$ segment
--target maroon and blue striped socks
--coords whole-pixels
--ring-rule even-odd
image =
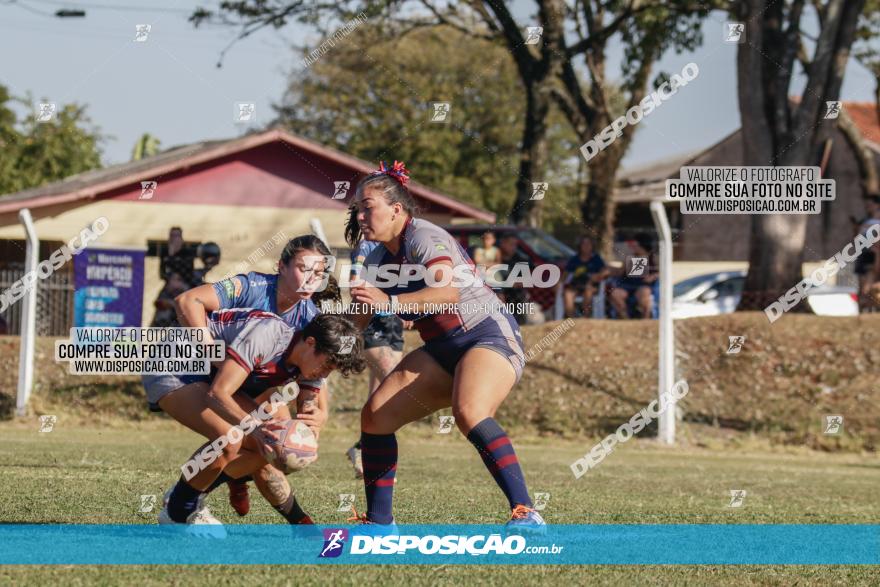
[[[392,506],[394,482],[396,473],[398,454],[397,440],[394,434],[377,435],[366,433],[362,433],[360,442],[361,446],[365,488],[367,504],[367,518],[372,522],[380,524],[389,524],[393,522]]]
[[[489,417],[477,424],[467,435],[468,440],[476,447],[484,463],[507,498],[512,510],[517,505],[533,506],[532,502],[529,496],[524,477],[513,447],[508,436],[493,418]]]

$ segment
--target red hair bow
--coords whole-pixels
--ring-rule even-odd
[[[409,180],[409,172],[405,167],[404,162],[395,160],[392,167],[389,168],[384,161],[380,161],[379,168],[378,170],[373,172],[372,175],[386,174],[396,179],[401,185],[405,186]]]

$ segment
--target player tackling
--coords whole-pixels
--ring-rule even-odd
[[[473,270],[473,262],[450,234],[430,222],[415,217],[415,204],[406,186],[409,178],[403,163],[395,161],[393,168],[381,163],[380,168],[358,184],[345,233],[353,247],[361,237],[381,243],[364,260],[365,270],[372,266],[397,267],[402,276],[401,265],[424,267],[430,286],[423,280],[402,279],[383,289],[365,281],[354,284],[351,290],[355,313],[366,306],[375,309],[388,308],[405,320],[412,320],[425,344],[407,355],[370,396],[361,413],[361,441],[367,512],[358,518],[363,523],[393,525],[392,501],[398,454],[395,432],[405,425],[451,405],[456,425],[478,451],[484,463],[506,497],[511,511],[508,526],[539,530],[545,523],[533,506],[512,442],[493,416],[520,377],[525,363],[521,336],[516,322],[489,288],[472,280],[465,287],[445,280],[443,276],[468,266]],[[358,324],[365,326],[372,312],[356,313]],[[432,314],[432,308],[454,306],[454,311]]]
[[[272,388],[297,380],[301,387],[315,387],[336,368],[344,375],[364,370],[365,365],[361,355],[362,343],[356,326],[342,316],[319,315],[300,331],[296,331],[277,315],[259,310],[221,310],[210,315],[207,326],[214,340],[222,340],[226,347],[226,358],[207,375],[143,375],[143,383],[149,400],[163,407],[173,400],[177,408],[173,415],[179,422],[208,439],[210,444],[222,437],[233,439],[232,428],[248,421],[258,406],[269,399]],[[250,474],[267,465],[264,455],[271,453],[279,439],[274,431],[282,429],[277,420],[271,419],[249,427],[251,433],[239,442],[227,442],[210,461],[198,458],[205,446],[196,451],[194,458],[203,465],[196,471],[188,467],[189,478],[182,477],[167,495],[167,502],[159,516],[159,523],[220,524],[204,506],[204,496],[219,485]],[[312,524],[310,517],[298,507],[291,493],[290,503],[275,507],[291,523]]]

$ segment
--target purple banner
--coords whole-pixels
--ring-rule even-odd
[[[141,250],[120,248],[90,248],[74,257],[74,278],[75,290],[74,303],[74,327],[141,327],[142,321],[144,282],[144,263],[145,251]]]

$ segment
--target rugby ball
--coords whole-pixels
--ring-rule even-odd
[[[318,443],[314,434],[308,426],[299,420],[292,419],[279,422],[284,427],[276,432],[280,438],[275,447],[273,462],[278,465],[289,473],[301,470],[317,460],[317,453]]]

